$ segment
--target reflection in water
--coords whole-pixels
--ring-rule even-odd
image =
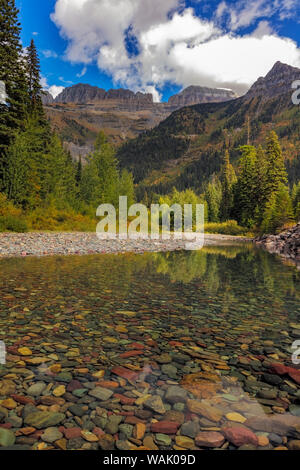
[[[265,252],[243,244],[230,247],[207,247],[199,252],[186,252],[133,255],[11,259],[0,261],[0,340],[6,342],[7,362],[0,367],[0,424],[12,423],[9,442],[31,448],[97,448],[106,449],[161,448],[189,448],[258,446],[272,448],[282,445],[292,448],[291,440],[300,439],[299,398],[299,373],[291,362],[291,345],[300,335],[299,272]],[[57,426],[56,440],[51,440],[33,430]],[[33,427],[32,435],[22,433],[23,427]],[[23,411],[30,404],[36,408]]]

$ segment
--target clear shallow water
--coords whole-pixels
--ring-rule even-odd
[[[0,397],[0,423],[12,422],[11,431],[15,436],[14,445],[66,448],[112,448],[133,447],[183,448],[261,446],[272,448],[300,439],[299,402],[300,398],[298,378],[286,370],[281,375],[270,366],[275,362],[297,369],[291,362],[291,346],[300,336],[299,274],[295,268],[284,265],[279,259],[251,246],[240,245],[229,247],[208,247],[199,252],[187,252],[135,255],[35,258],[0,260],[0,340],[4,341],[8,352],[6,366],[0,366],[2,381],[10,382]],[[53,425],[60,429],[62,444],[45,443],[37,431],[25,436],[20,430],[27,426],[43,430]],[[232,425],[240,428],[241,424],[250,430],[251,436],[233,437],[226,429]],[[36,421],[32,415],[39,411],[57,414],[52,421]],[[33,397],[35,409],[24,408],[21,397]],[[79,428],[83,432],[70,437],[65,428]],[[267,427],[259,422],[245,421],[254,418],[265,420],[269,418]],[[37,383],[41,384],[35,395],[30,387]],[[92,390],[100,388],[100,395],[95,397]],[[7,397],[15,401],[7,408]],[[218,434],[204,436],[202,432]],[[267,440],[258,437],[262,433]]]

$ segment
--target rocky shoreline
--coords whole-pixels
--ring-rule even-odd
[[[298,266],[300,266],[300,223],[291,228],[277,235],[265,235],[255,240],[256,244],[264,248],[271,253],[277,254],[285,259],[290,260]]]
[[[52,233],[28,233],[24,234],[8,233],[0,233],[0,258],[15,257],[62,255],[116,254],[130,252],[136,253],[153,252],[179,251],[185,249],[185,241],[172,239],[168,240],[99,240],[95,233]],[[233,236],[207,234],[205,237],[205,245],[222,245],[232,244],[237,242],[242,243],[252,241],[246,238]]]

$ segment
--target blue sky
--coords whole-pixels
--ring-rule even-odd
[[[39,52],[44,86],[55,95],[63,88],[80,82],[95,85],[105,89],[122,87],[153,93],[155,100],[167,100],[169,96],[190,85],[200,85],[234,89],[240,94],[244,93],[259,76],[265,75],[277,60],[300,67],[300,0],[242,0],[238,1],[228,0],[211,1],[193,0],[16,0],[22,26],[22,40],[24,47],[34,38]]]

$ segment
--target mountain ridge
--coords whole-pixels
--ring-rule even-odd
[[[295,106],[292,102],[292,82],[296,79],[300,79],[300,69],[277,62],[267,75],[256,82],[245,96],[224,103],[207,103],[184,107],[174,112],[156,127],[133,140],[126,142],[119,149],[117,155],[121,166],[133,172],[136,183],[148,193],[164,193],[170,191],[174,186],[178,189],[189,187],[197,190],[215,174],[220,171],[226,144],[230,152],[232,161],[236,166],[239,156],[239,147],[248,143],[259,145],[264,143],[267,134],[272,128],[278,133],[285,156],[291,185],[300,175],[300,106]]]

